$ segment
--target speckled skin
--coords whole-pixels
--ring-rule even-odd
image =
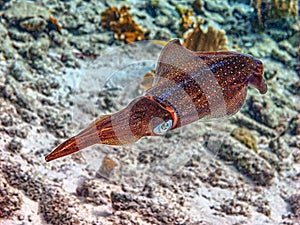
[[[147,95],[154,96],[156,100],[172,107],[176,112],[178,116],[178,120],[177,124],[174,128],[182,126],[207,116],[215,118],[232,115],[238,111],[243,105],[246,95],[248,85],[255,86],[263,95],[268,90],[262,76],[263,72],[263,67],[262,62],[248,55],[232,52],[193,52],[188,50],[181,46],[179,40],[173,40],[163,50],[160,56],[156,76],[155,85],[148,91]]]
[[[60,145],[51,153],[46,157],[46,161],[50,161],[63,156],[68,155],[95,144],[120,145],[134,142],[145,136],[155,136],[153,129],[160,124],[171,119],[173,121],[171,130],[177,128],[205,117],[210,117],[217,118],[232,115],[238,111],[242,106],[246,97],[248,84],[258,89],[262,94],[266,93],[267,87],[262,77],[263,71],[263,66],[261,62],[251,56],[232,52],[193,52],[183,48],[178,40],[173,40],[165,46],[159,58],[158,65],[153,87],[149,89],[145,96],[137,98],[129,104],[126,108],[115,114],[104,116],[96,120],[80,133]]]

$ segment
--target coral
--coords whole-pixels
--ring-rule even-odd
[[[255,136],[250,133],[246,128],[237,128],[232,131],[231,136],[238,140],[247,147],[256,151],[257,153],[257,142]]]
[[[267,28],[267,24],[273,20],[278,20],[282,19],[288,21],[286,22],[293,21],[297,21],[298,17],[298,0],[252,0],[252,4],[255,9],[257,17],[259,29],[263,29]]]
[[[193,14],[193,11],[190,9],[184,9],[184,8],[180,6],[176,6],[176,11],[179,13],[180,17],[179,31],[178,36],[181,37],[182,37],[183,33],[187,31],[192,25],[193,24],[193,20],[190,18]]]
[[[137,25],[128,11],[129,11],[130,7],[126,6],[122,6],[120,9],[113,7],[108,8],[103,12],[101,14],[101,24],[102,28],[103,28],[113,31],[115,39],[119,40],[123,40],[128,43],[132,43],[135,41],[143,40],[145,38],[144,31],[141,27]]]
[[[227,39],[225,35],[225,31],[221,30],[217,30],[215,29],[211,26],[209,26],[207,32],[206,32],[201,28],[202,20],[199,20],[196,25],[194,29],[190,32],[187,33],[185,38],[184,41],[183,46],[191,50],[196,51],[212,51],[223,50],[227,50],[226,45]]]

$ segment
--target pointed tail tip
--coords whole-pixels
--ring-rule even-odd
[[[56,158],[54,154],[53,153],[55,152],[52,152],[46,156],[45,159],[46,162],[49,162],[56,159],[57,157]]]
[[[53,151],[45,157],[45,161],[48,162],[52,161],[53,160],[57,159],[61,157],[69,155],[76,152],[80,150],[80,149],[77,144],[76,139],[75,137],[69,139],[54,149],[54,151]]]
[[[65,149],[63,148],[59,148],[60,146],[57,147],[57,148],[45,157],[45,161],[48,162],[49,162],[64,156],[68,154],[66,154],[64,153]]]

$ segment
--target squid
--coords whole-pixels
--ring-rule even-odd
[[[103,116],[97,119],[79,133],[64,142],[54,149],[45,159],[48,162],[64,156],[66,156],[96,144],[115,145],[121,145],[133,143],[146,136],[161,136],[166,134],[170,130],[176,129],[203,118],[221,118],[226,116],[230,116],[238,112],[245,102],[248,86],[254,87],[262,94],[267,93],[267,85],[263,78],[263,63],[250,55],[227,51],[209,52],[194,52],[183,47],[178,39],[171,41],[163,48],[158,60],[154,81],[152,87],[142,96],[136,98],[125,108],[120,111],[113,114]]]

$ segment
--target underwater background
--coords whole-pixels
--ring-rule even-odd
[[[56,1],[52,0],[32,1],[2,0],[0,6],[0,224],[200,224],[300,224],[300,27],[299,14],[300,4],[299,0],[190,0],[186,1],[160,0],[139,1],[133,0],[115,1],[75,0]],[[44,158],[59,144],[80,131],[99,116],[116,112],[123,108],[133,99],[144,94],[151,85],[158,57],[166,42],[179,37],[183,46],[194,51],[213,51],[226,50],[249,54],[264,62],[264,77],[268,86],[268,92],[262,96],[255,88],[248,88],[247,100],[241,110],[234,116],[217,120],[201,120],[169,133],[162,137],[145,137],[135,144],[120,146],[96,145],[75,154],[47,163]]]

